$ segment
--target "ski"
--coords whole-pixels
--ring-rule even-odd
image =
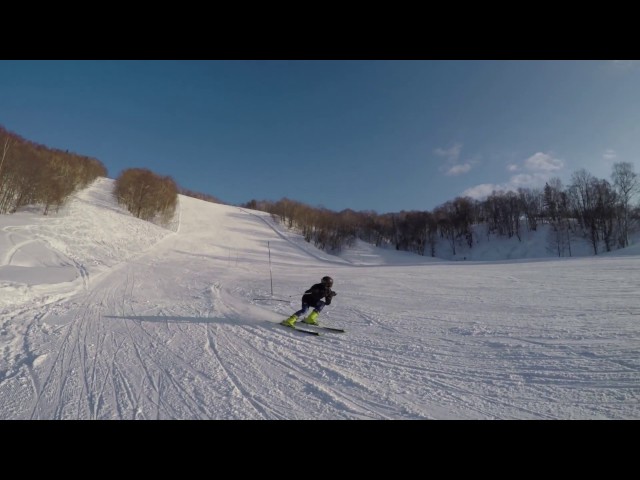
[[[338,333],[346,333],[346,330],[340,328],[328,327],[324,326],[320,326],[320,328],[330,331]]]
[[[305,324],[305,326],[313,328],[316,328],[329,331],[331,332],[340,333],[346,333],[345,329],[330,327],[322,325],[317,325]]]
[[[290,326],[279,324],[277,324],[285,328],[297,331],[303,333],[318,336],[320,336],[320,333],[316,331],[308,330],[296,327],[297,326]]]

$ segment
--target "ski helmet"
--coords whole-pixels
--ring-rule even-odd
[[[331,278],[332,277],[326,276],[321,279],[321,283],[326,286],[328,287],[332,287],[333,285],[333,279]]]

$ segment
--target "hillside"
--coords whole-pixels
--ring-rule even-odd
[[[322,252],[272,221],[268,214],[179,196],[179,216],[170,230],[134,218],[116,204],[110,194],[113,180],[102,178],[80,193],[57,214],[46,217],[26,211],[0,218],[0,419],[640,419],[640,332],[636,289],[640,282],[640,258],[637,251],[594,257],[487,262],[489,249],[467,261],[453,262],[375,248],[362,243],[336,257]],[[347,333],[310,337],[276,324],[298,308],[302,292],[325,275],[333,276],[338,297],[320,314],[321,323],[347,328]]]

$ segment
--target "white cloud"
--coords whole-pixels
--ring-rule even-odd
[[[466,173],[470,171],[472,167],[471,163],[463,163],[465,164],[460,164],[452,166],[445,174],[446,175],[450,176],[454,176]]]
[[[468,196],[480,200],[488,196],[494,191],[501,191],[505,192],[510,191],[517,192],[518,188],[542,188],[552,175],[544,173],[524,173],[511,176],[511,177],[507,182],[499,184],[482,184],[469,188],[462,193],[462,196]]]
[[[549,175],[540,173],[535,173],[531,174],[520,174],[512,176],[507,185],[507,189],[513,190],[517,190],[517,188],[536,188],[544,186],[544,184],[550,177]]]
[[[448,149],[437,148],[433,151],[436,155],[447,158],[447,162],[454,163],[458,161],[462,148],[462,144],[456,144]]]
[[[493,191],[497,191],[502,189],[499,185],[493,184],[481,184],[470,188],[462,192],[462,196],[468,196],[472,198],[480,200],[490,195]]]
[[[439,167],[439,170],[448,176],[455,176],[467,173],[473,168],[473,164],[478,163],[478,160],[468,160],[463,163],[460,163],[460,157],[462,148],[462,144],[459,143],[447,149],[441,148],[437,148],[433,151],[436,155],[445,159],[445,163]]]
[[[516,164],[511,164],[507,165],[507,171],[513,173],[507,182],[495,184],[482,184],[469,188],[462,193],[463,196],[469,196],[476,199],[484,199],[494,191],[512,191],[516,192],[519,188],[542,188],[551,177],[556,175],[558,171],[563,169],[565,165],[563,160],[556,158],[549,154],[539,152],[524,160],[523,165],[528,173],[514,173],[521,171],[521,167]]]
[[[550,155],[539,152],[524,161],[524,165],[528,170],[533,171],[539,171],[550,172],[559,170],[564,167],[564,163],[562,160],[555,158]]]
[[[603,158],[606,162],[610,163],[617,158],[617,155],[614,149],[607,149],[603,154]]]

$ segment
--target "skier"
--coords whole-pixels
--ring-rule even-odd
[[[313,311],[302,322],[312,325],[318,325],[317,318],[319,314],[325,305],[330,305],[332,298],[338,294],[331,290],[333,283],[333,278],[326,276],[321,279],[321,283],[314,285],[303,294],[302,301],[302,308],[287,319],[282,321],[281,324],[290,327],[294,327],[296,322],[300,316],[305,314],[310,307],[313,307]],[[327,301],[321,301],[323,297]]]

